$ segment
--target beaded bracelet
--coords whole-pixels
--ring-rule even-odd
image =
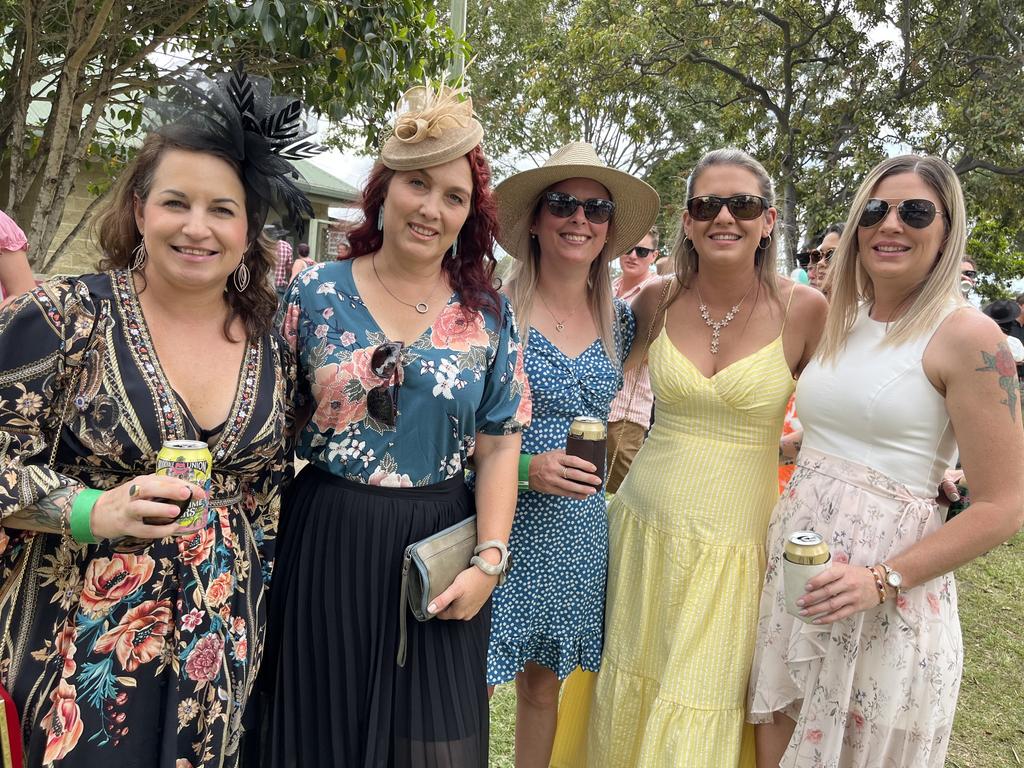
[[[874,578],[876,587],[879,595],[879,604],[885,603],[886,599],[885,584],[877,569],[877,565],[873,567],[869,566],[865,566],[871,573]]]
[[[90,544],[100,541],[94,536],[91,527],[91,515],[96,502],[103,492],[99,490],[86,488],[78,492],[74,497],[69,518],[71,536],[76,542]]]

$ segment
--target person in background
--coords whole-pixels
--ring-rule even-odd
[[[276,258],[273,275],[274,287],[280,302],[291,280],[294,255],[292,246],[280,236],[286,233],[268,225],[267,234],[272,238],[280,238],[275,240]]]
[[[0,210],[0,296],[5,303],[13,297],[31,290],[35,287],[35,280],[27,258],[28,242],[22,229],[4,212]]]
[[[495,291],[493,245],[497,221],[488,165],[480,144],[484,131],[460,90],[417,87],[406,92],[394,128],[367,180],[362,199],[364,219],[351,233],[352,257],[320,263],[302,272],[286,293],[285,337],[298,350],[298,404],[311,414],[299,437],[298,456],[308,461],[286,502],[271,606],[265,686],[269,705],[261,764],[275,768],[400,766],[404,768],[487,768],[489,707],[485,679],[491,593],[508,565],[507,543],[515,504],[520,432],[530,416],[518,334],[510,303]],[[432,621],[413,620],[402,589],[405,548],[476,514],[477,555],[427,607]],[[472,490],[464,477],[471,458],[475,472]]]
[[[348,258],[351,252],[351,245],[347,235],[343,235],[339,238],[336,259],[341,260]]]
[[[606,487],[606,493],[614,494],[624,478],[634,458],[642,445],[651,422],[653,399],[647,366],[639,366],[625,374],[623,386],[611,405],[609,416],[607,446],[608,477]],[[612,284],[614,296],[631,304],[646,284],[659,276],[650,269],[659,257],[659,231],[653,227],[638,244],[619,258],[622,274]]]
[[[748,698],[748,721],[755,724],[759,767],[808,768],[812,766],[943,768],[962,674],[963,651],[953,571],[1013,536],[1024,522],[1024,445],[1015,366],[1004,336],[991,320],[966,304],[958,288],[966,237],[965,204],[957,174],[938,157],[906,155],[886,159],[867,174],[854,197],[846,229],[832,262],[830,310],[818,351],[798,380],[798,404],[805,433],[797,470],[772,514],[767,537],[767,563]],[[796,531],[815,531],[829,544],[832,565],[806,583],[797,618],[786,610],[782,559],[786,539]],[[934,497],[936,487],[958,453],[971,484],[971,506],[948,522]]]
[[[301,243],[296,247],[297,254],[292,264],[291,271],[291,281],[302,271],[316,264],[316,261],[309,256],[310,250],[309,245],[305,243]]]
[[[822,240],[815,249],[810,252],[807,270],[810,285],[826,294],[828,290],[825,283],[828,273],[830,259],[838,244],[846,224],[840,222],[830,225],[826,230]]]
[[[242,715],[263,657],[266,593],[272,575],[281,490],[290,477],[293,367],[290,353],[271,326],[276,300],[269,281],[274,251],[261,233],[270,201],[282,202],[296,218],[312,209],[291,180],[287,146],[303,137],[300,121],[269,96],[269,85],[238,70],[216,82],[184,83],[183,91],[203,96],[174,106],[182,118],[149,134],[117,181],[97,226],[103,272],[53,280],[17,298],[0,313],[0,574],[5,590],[0,615],[0,677],[22,714],[27,766],[178,768],[239,765]],[[213,453],[208,492],[176,476],[154,474],[158,452],[167,440],[204,441]],[[259,129],[271,122],[294,139],[283,146]],[[178,504],[192,497],[194,521],[183,528]],[[258,111],[235,99],[252,86]]]
[[[976,284],[978,274],[976,266],[973,260],[965,255],[960,265],[960,290],[962,295],[967,298],[973,290]]]

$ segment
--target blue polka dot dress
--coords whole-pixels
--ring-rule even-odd
[[[520,490],[509,544],[514,563],[506,583],[494,592],[487,676],[489,685],[509,682],[531,661],[550,668],[563,680],[578,666],[594,672],[599,669],[602,646],[608,535],[605,498],[602,491],[584,500]],[[576,415],[588,415],[607,421],[611,401],[622,386],[621,361],[625,359],[635,335],[635,319],[628,305],[616,298],[616,345],[620,360],[610,361],[599,338],[575,358],[568,357],[535,328],[530,329],[524,360],[533,400],[532,424],[523,432],[522,452],[532,454],[565,448],[569,426]]]

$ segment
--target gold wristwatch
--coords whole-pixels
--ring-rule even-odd
[[[885,581],[887,585],[893,588],[897,599],[900,597],[903,580],[902,574],[894,569],[883,561],[880,565],[885,570]]]

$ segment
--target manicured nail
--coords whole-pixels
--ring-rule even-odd
[[[803,607],[805,605],[805,601],[802,597],[796,601],[796,603],[799,607]]]
[[[960,494],[953,492],[954,493],[950,494],[950,499],[954,502],[956,502],[960,500]]]
[[[435,614],[437,611],[437,607],[435,603],[430,603],[432,604],[429,604],[427,609],[429,614]]]
[[[805,616],[809,613],[807,609],[802,609],[804,610],[800,610],[799,612],[801,616]]]

